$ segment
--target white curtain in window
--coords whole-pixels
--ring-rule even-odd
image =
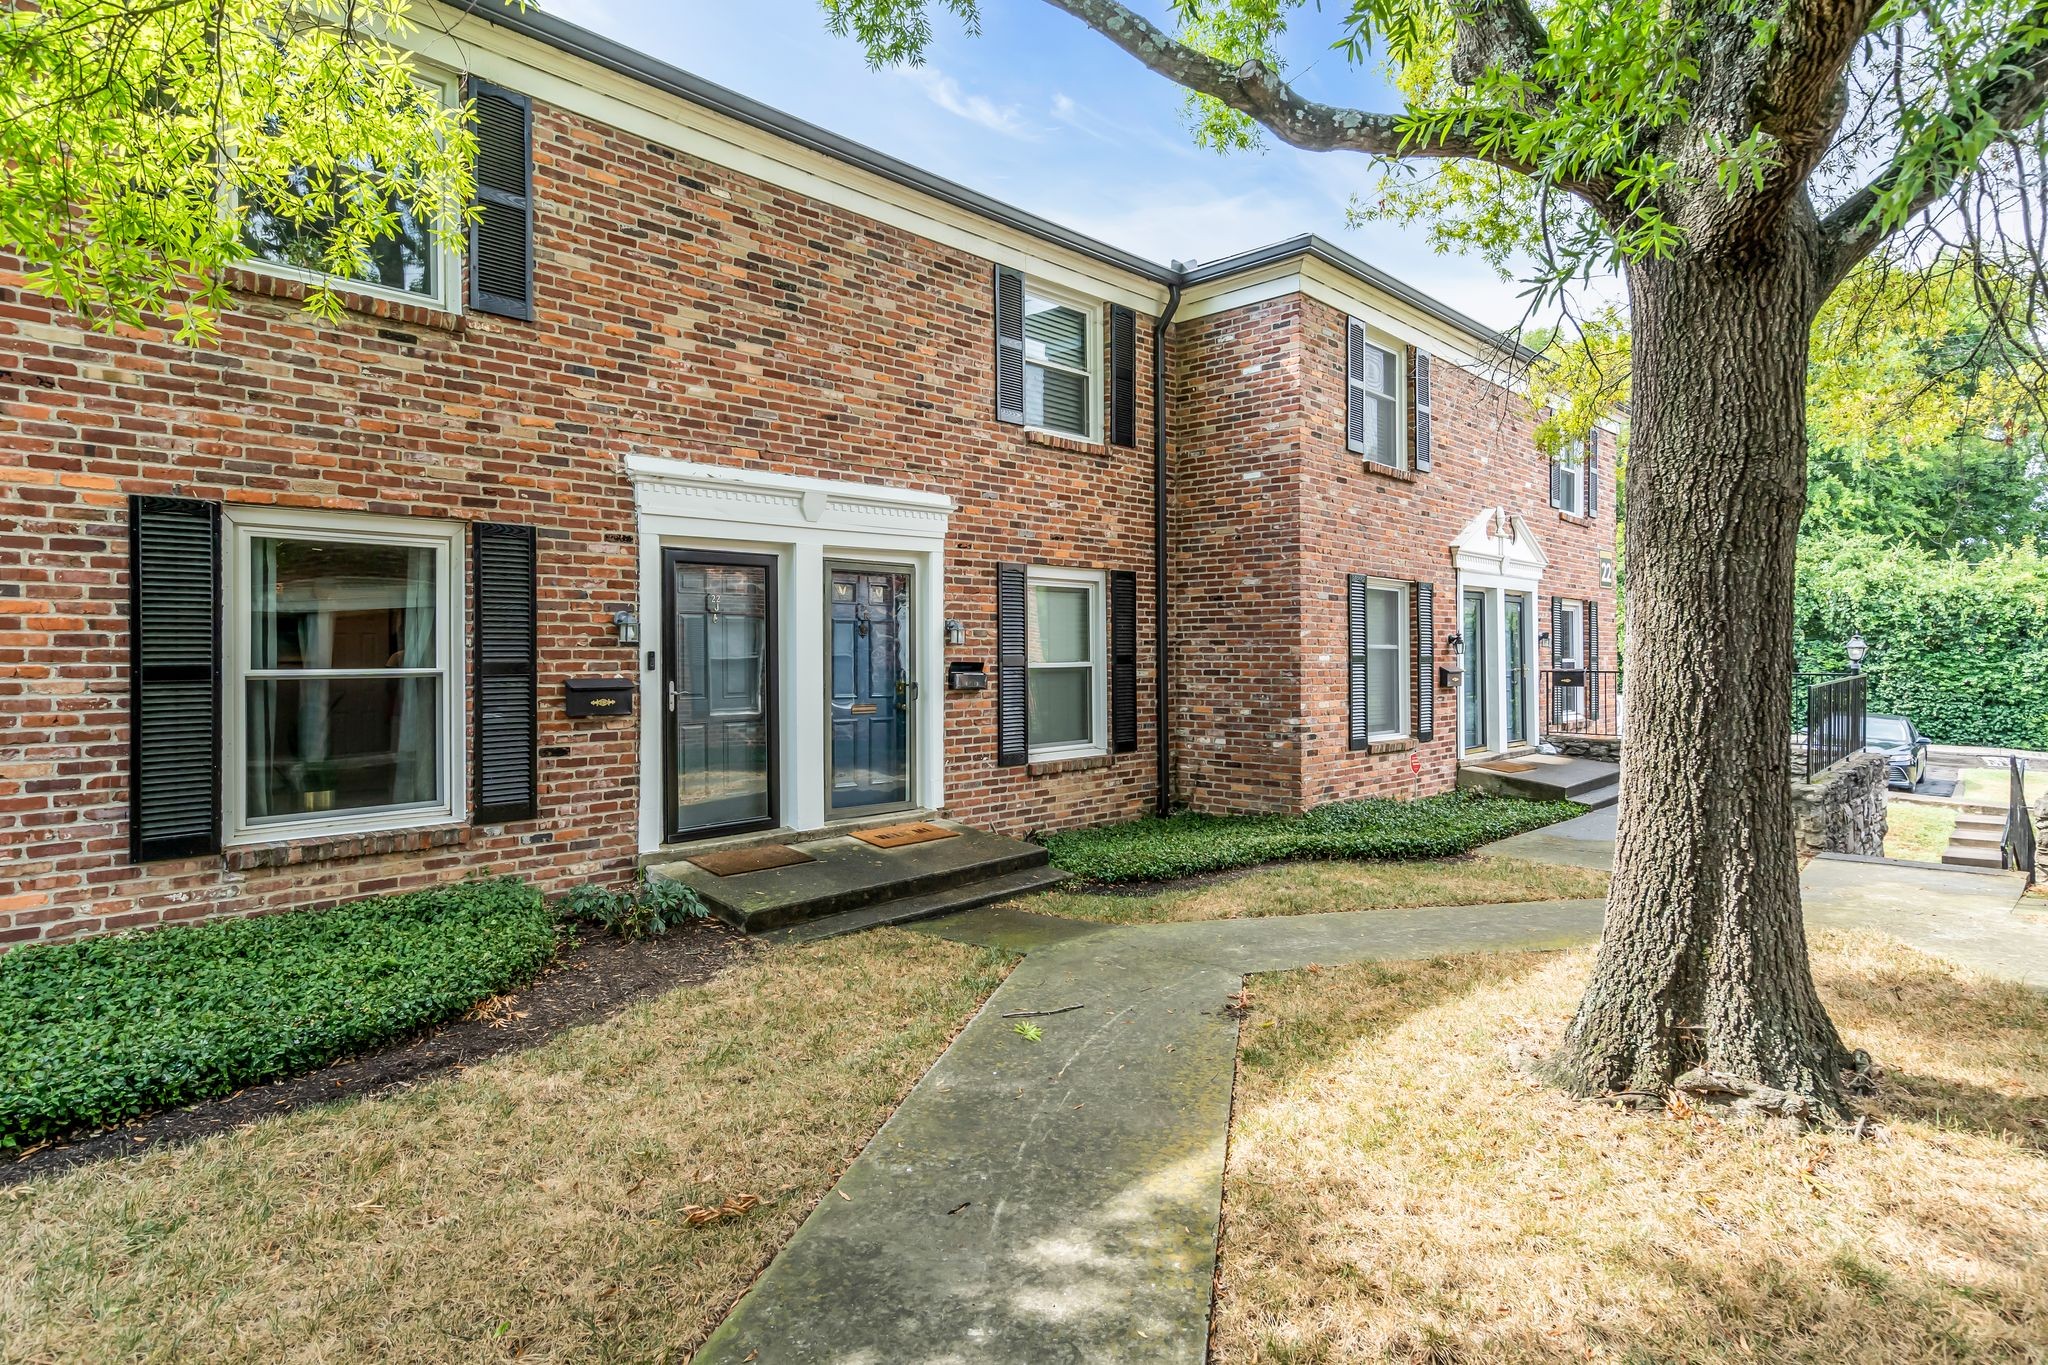
[[[396,745],[395,801],[401,804],[434,800],[439,737],[435,732],[438,685],[434,679],[409,679],[399,685]],[[408,556],[401,664],[412,668],[437,664],[435,633],[436,624],[437,556],[431,553],[413,553]]]

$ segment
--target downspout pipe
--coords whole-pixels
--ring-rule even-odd
[[[1168,675],[1168,474],[1166,379],[1166,333],[1181,300],[1181,283],[1169,283],[1168,300],[1153,324],[1153,493],[1155,613],[1155,704],[1156,814],[1163,817],[1170,811],[1169,771],[1170,697]]]

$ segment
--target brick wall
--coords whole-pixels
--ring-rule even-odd
[[[947,492],[962,504],[951,525],[945,610],[968,630],[957,657],[994,660],[994,564],[1011,559],[1138,571],[1141,749],[1075,772],[996,768],[992,692],[946,696],[948,808],[983,826],[1015,832],[1132,816],[1152,802],[1150,324],[1139,319],[1139,450],[1037,443],[993,420],[990,263],[543,106],[535,108],[537,321],[531,324],[362,301],[360,316],[331,327],[297,310],[293,287],[256,277],[216,345],[180,349],[159,333],[89,336],[0,262],[0,551],[11,565],[0,586],[0,944],[329,902],[486,872],[520,872],[550,890],[628,875],[637,853],[638,739],[633,722],[566,720],[558,702],[566,676],[637,674],[635,652],[614,643],[609,613],[636,598],[634,509],[622,457],[638,453]],[[530,522],[540,529],[541,818],[533,822],[135,866],[127,862],[126,496],[137,492],[420,517]]]
[[[1601,659],[1614,662],[1614,590],[1599,586],[1599,556],[1614,553],[1612,458],[1603,459],[1598,516],[1571,518],[1549,507],[1548,464],[1533,445],[1534,413],[1507,388],[1441,360],[1432,367],[1433,470],[1422,475],[1371,467],[1345,447],[1345,314],[1324,303],[1296,294],[1176,326],[1175,571],[1172,599],[1177,709],[1173,752],[1177,795],[1200,808],[1296,809],[1368,795],[1411,796],[1449,790],[1455,783],[1459,749],[1456,696],[1439,688],[1434,739],[1349,749],[1347,578],[1352,573],[1435,584],[1437,654],[1444,663],[1459,614],[1451,542],[1475,515],[1500,505],[1523,517],[1548,558],[1532,630],[1548,631],[1551,597],[1600,600]]]

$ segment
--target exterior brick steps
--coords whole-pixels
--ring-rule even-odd
[[[681,882],[696,892],[715,916],[752,934],[967,890],[1015,874],[1045,871],[1050,856],[1043,846],[974,829],[950,820],[931,821],[953,831],[956,836],[894,849],[879,849],[845,834],[790,842],[811,860],[794,865],[721,877],[683,860],[648,867],[648,875]],[[915,917],[921,906],[898,906],[897,916]],[[899,922],[880,916],[872,922]],[[942,907],[924,913],[945,913]]]
[[[906,924],[991,905],[1058,886],[1069,880],[1069,874],[1048,866],[1012,872],[951,889],[904,898],[801,923],[761,935],[766,941],[796,943],[813,942],[876,927]]]

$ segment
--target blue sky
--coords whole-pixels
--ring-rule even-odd
[[[1306,231],[1316,232],[1486,322],[1507,327],[1521,320],[1522,301],[1481,262],[1434,255],[1417,232],[1382,225],[1348,228],[1345,209],[1354,194],[1370,190],[1374,174],[1363,156],[1303,153],[1277,144],[1261,152],[1220,155],[1194,146],[1182,120],[1182,93],[1067,16],[1036,0],[983,0],[983,32],[971,39],[934,3],[935,38],[922,69],[870,71],[856,42],[829,34],[816,0],[542,0],[542,8],[827,128],[1090,235],[1157,260],[1214,259]],[[1320,26],[1290,53],[1294,79],[1312,97],[1375,108],[1398,107],[1373,68],[1349,66],[1340,53],[1322,50],[1327,30]]]

